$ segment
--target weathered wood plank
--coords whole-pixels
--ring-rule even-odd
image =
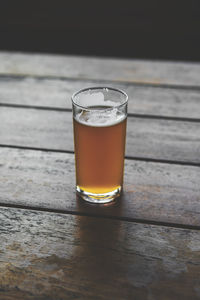
[[[0,247],[1,258],[0,271],[0,298],[10,300],[27,299],[47,300],[60,299],[133,299],[140,299],[144,300],[151,299],[177,300],[200,299],[200,254],[200,235],[199,231],[184,230],[105,219],[89,217],[83,217],[42,212],[37,212],[15,209],[0,209],[0,236],[1,240]]]
[[[77,56],[71,56],[36,54],[32,54],[1,52],[0,55],[0,74],[19,74],[49,76],[58,76],[91,79],[136,82],[159,84],[165,84],[193,86],[200,86],[200,63],[169,62],[121,59],[99,58],[92,58]]]
[[[87,80],[69,80],[47,79],[24,77],[13,78],[1,77],[0,80],[0,103],[38,106],[42,106],[64,108],[71,108],[71,94],[84,87],[94,86],[95,82]],[[108,81],[107,85],[120,88],[126,91],[129,96],[129,113],[149,115],[190,118],[200,118],[200,91],[196,90],[188,90],[152,87],[144,86],[136,86],[125,83],[109,83]],[[105,83],[99,81],[97,85],[101,86],[105,85]]]
[[[113,205],[109,207],[105,206],[97,207],[93,205],[89,205],[83,201],[76,198],[75,189],[74,155],[65,153],[58,153],[24,150],[4,148],[0,148],[0,204],[27,206],[32,207],[59,210],[93,215],[110,216],[118,218],[133,219],[139,219],[151,221],[182,224],[193,225],[200,226],[200,188],[199,184],[200,174],[200,168],[196,167],[165,164],[127,160],[125,164],[124,189],[122,198]]]
[[[147,119],[129,117],[128,122],[126,155],[134,157],[142,157],[164,160],[182,161],[196,163],[200,163],[200,123]],[[0,144],[14,145],[31,147],[35,147],[74,151],[73,141],[72,116],[71,112],[62,112],[33,109],[14,108],[0,107]]]

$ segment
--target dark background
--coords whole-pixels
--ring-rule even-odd
[[[45,0],[35,1],[29,0],[25,1],[15,0],[0,0],[0,50],[21,51],[88,55],[153,59],[200,61],[200,8],[199,1],[165,1],[161,0],[111,1],[91,1]]]

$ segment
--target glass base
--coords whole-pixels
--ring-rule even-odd
[[[91,202],[89,203],[99,204],[103,204],[108,203],[113,201],[118,197],[120,196],[122,188],[120,187],[110,192],[105,193],[101,194],[90,193],[81,189],[79,186],[76,186],[76,190],[79,196],[86,201]]]

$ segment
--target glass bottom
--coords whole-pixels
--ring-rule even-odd
[[[113,201],[118,197],[120,196],[122,188],[120,187],[110,192],[105,193],[101,194],[97,194],[88,192],[82,189],[78,186],[76,186],[76,190],[79,196],[86,201],[87,201],[91,203],[97,204],[103,204],[108,203]]]

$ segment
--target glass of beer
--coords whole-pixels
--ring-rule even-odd
[[[107,87],[94,87],[81,90],[73,94],[72,99],[73,116],[74,138],[75,154],[76,176],[76,192],[85,200],[94,203],[107,203],[112,201],[120,195],[122,190],[123,182],[125,146],[127,114],[127,109],[128,95],[123,91],[118,89]]]

